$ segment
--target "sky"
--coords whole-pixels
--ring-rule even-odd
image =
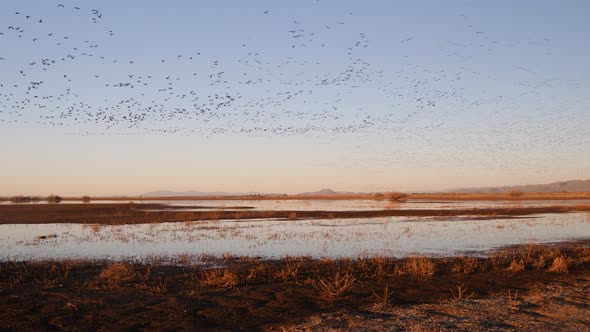
[[[157,190],[292,193],[329,188],[340,191],[431,191],[451,188],[527,184],[590,178],[590,46],[588,42],[590,2],[584,1],[264,1],[161,1],[5,0],[0,6],[0,195],[132,195]]]

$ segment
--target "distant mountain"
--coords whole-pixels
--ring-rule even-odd
[[[211,192],[189,191],[177,192],[173,191],[161,190],[159,191],[155,191],[142,194],[139,196],[148,197],[190,197],[213,196],[224,196],[243,195],[238,193],[216,192]]]
[[[340,195],[344,195],[355,194],[351,192],[337,192],[333,190],[329,189],[321,189],[321,190],[313,192],[307,192],[296,194],[299,196],[327,196]]]
[[[471,188],[461,188],[449,190],[449,192],[466,193],[501,193],[513,191],[530,192],[590,192],[590,180],[570,180],[572,181],[555,182],[547,184],[523,185],[513,186],[493,187]]]

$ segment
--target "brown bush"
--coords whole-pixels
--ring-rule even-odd
[[[353,286],[356,281],[355,277],[350,273],[344,273],[336,272],[336,274],[330,277],[321,277],[316,274],[315,279],[309,279],[308,282],[314,287],[319,290],[324,297],[332,298],[333,297],[338,297],[342,295],[346,292]]]

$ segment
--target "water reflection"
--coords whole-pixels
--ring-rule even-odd
[[[243,256],[275,257],[309,255],[316,257],[356,257],[360,255],[380,255],[403,256],[408,254],[449,255],[467,252],[480,254],[501,246],[534,242],[540,243],[588,239],[590,235],[590,215],[581,213],[566,214],[550,214],[518,219],[467,220],[459,218],[418,218],[396,217],[360,219],[297,220],[213,221],[128,225],[113,225],[48,224],[40,225],[0,225],[0,251],[5,259],[51,259],[74,258],[97,259],[139,259],[152,256],[172,257],[182,255],[221,255],[227,253]],[[58,236],[40,239],[36,236],[54,234]]]

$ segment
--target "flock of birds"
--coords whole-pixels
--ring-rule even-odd
[[[442,129],[452,113],[492,104],[506,109],[522,95],[540,97],[551,82],[537,78],[531,69],[523,66],[513,69],[527,74],[531,79],[500,82],[518,88],[518,93],[500,95],[492,91],[473,91],[470,82],[483,80],[496,83],[501,80],[492,74],[471,69],[469,64],[477,54],[494,52],[498,48],[518,47],[518,43],[503,42],[476,28],[471,17],[458,13],[457,18],[471,38],[466,41],[447,40],[437,56],[447,59],[457,65],[436,69],[406,57],[404,65],[394,70],[374,61],[368,50],[378,47],[365,30],[350,34],[351,27],[344,28],[356,13],[344,12],[341,20],[310,26],[296,18],[284,23],[283,44],[287,56],[281,58],[265,54],[262,48],[250,45],[250,40],[233,45],[235,59],[217,53],[214,49],[179,52],[173,56],[149,54],[136,58],[113,54],[110,43],[118,42],[118,32],[106,23],[107,13],[95,8],[55,2],[57,14],[51,17],[35,16],[24,11],[13,12],[10,25],[0,24],[0,126],[32,125],[62,127],[71,135],[130,135],[154,133],[214,135],[228,133],[239,133],[251,135],[360,134],[396,131],[403,140],[403,127],[412,126],[423,132]],[[52,30],[51,24],[72,17],[85,27],[72,26],[73,30],[93,29],[99,33],[87,38]],[[10,44],[27,45],[26,56],[16,59],[2,53]],[[410,35],[395,41],[395,46],[402,55],[404,50],[419,41],[419,37]],[[259,12],[260,20],[273,16],[273,8]],[[315,56],[325,51],[330,57]]]

